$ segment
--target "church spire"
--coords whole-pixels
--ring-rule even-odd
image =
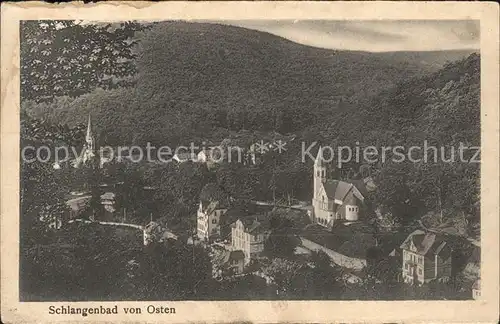
[[[88,124],[87,129],[86,140],[87,142],[91,141],[92,137],[91,124],[91,115],[89,112],[88,119]]]
[[[318,153],[316,158],[315,161],[315,165],[318,166],[323,166],[323,151],[322,147],[319,147]]]
[[[94,150],[94,138],[92,133],[91,118],[91,114],[89,113],[88,119],[88,123],[86,136],[85,141],[86,139],[87,149],[91,152],[95,151]]]

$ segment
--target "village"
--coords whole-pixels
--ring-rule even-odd
[[[143,246],[182,240],[184,244],[201,246],[208,251],[212,265],[212,277],[218,281],[229,280],[250,274],[262,278],[269,286],[276,283],[272,272],[267,270],[276,258],[283,258],[280,251],[292,249],[285,257],[312,269],[311,254],[320,253],[327,256],[334,267],[338,269],[343,282],[348,286],[360,285],[368,280],[380,285],[396,282],[418,287],[448,283],[458,276],[463,279],[456,290],[461,294],[476,299],[480,297],[480,243],[473,239],[461,237],[446,227],[429,228],[422,220],[415,226],[404,231],[391,228],[391,220],[380,207],[370,204],[369,195],[378,189],[370,174],[362,172],[351,179],[347,178],[331,163],[324,162],[323,151],[320,147],[311,170],[313,181],[311,201],[299,201],[289,197],[288,201],[261,201],[245,199],[236,196],[216,182],[206,183],[199,194],[199,202],[195,216],[195,226],[183,232],[171,228],[168,220],[160,219],[152,213],[139,218],[130,219],[125,208],[116,206],[117,193],[113,190],[121,183],[101,183],[100,200],[103,208],[101,213],[93,213],[87,218],[81,213],[87,209],[93,194],[89,191],[72,191],[65,202],[69,210],[64,216],[56,219],[49,217],[48,226],[57,229],[74,222],[96,223],[105,226],[125,227],[142,232]],[[80,160],[71,161],[71,168],[86,168],[97,156],[90,114],[85,139],[85,152]],[[174,156],[171,163],[190,163],[207,165],[210,169],[216,163],[228,163],[219,157],[213,158],[212,151],[205,149],[194,155]],[[259,155],[252,146],[244,163],[258,164],[265,151]],[[145,197],[153,195],[155,188],[144,186]],[[280,141],[293,141],[293,137],[280,137]]]

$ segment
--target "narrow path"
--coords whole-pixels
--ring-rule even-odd
[[[144,226],[139,225],[135,224],[124,223],[116,222],[95,221],[93,221],[82,219],[76,219],[68,221],[68,223],[78,222],[87,223],[95,223],[103,225],[117,226],[133,228],[143,231],[144,230]]]
[[[275,204],[271,202],[259,201],[250,201],[253,203],[257,205],[263,206],[267,206],[279,208],[288,209],[298,210],[305,211],[309,210],[311,208],[310,206],[292,205],[291,206],[285,205]]]

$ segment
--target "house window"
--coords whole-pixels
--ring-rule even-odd
[[[418,260],[419,264],[423,264],[423,259],[420,255],[419,258],[419,262]]]
[[[409,264],[407,263],[406,262],[405,267],[408,271],[409,269]]]
[[[321,176],[320,175],[319,171],[317,171],[317,177]]]
[[[217,219],[213,218],[215,219],[212,219],[212,224],[217,224]]]
[[[419,268],[418,270],[418,274],[421,275],[422,275],[422,269]]]

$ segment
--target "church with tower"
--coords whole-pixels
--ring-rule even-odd
[[[344,181],[339,179],[335,179],[338,175],[335,168],[324,160],[323,155],[323,149],[320,148],[314,164],[314,189],[312,201],[313,212],[312,215],[312,221],[326,228],[331,229],[336,222],[355,222],[363,218],[363,212],[366,196],[363,189],[362,182],[356,181]]]

